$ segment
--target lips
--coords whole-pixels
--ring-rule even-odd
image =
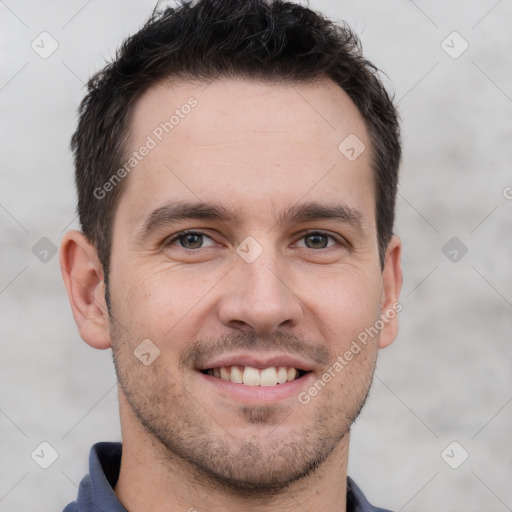
[[[224,400],[233,400],[238,403],[248,406],[255,406],[277,404],[286,400],[296,401],[298,395],[313,384],[317,378],[314,372],[310,371],[298,376],[292,381],[287,381],[281,384],[273,385],[251,385],[229,381],[210,375],[205,371],[201,372],[197,370],[197,374],[200,379],[202,394],[214,403],[222,405],[225,404]]]
[[[296,380],[313,369],[313,365],[307,361],[288,355],[270,355],[240,354],[218,358],[203,365],[199,370],[204,374],[237,384],[244,384],[248,386],[272,386],[281,385]]]
[[[263,369],[273,367],[292,367],[304,371],[311,371],[315,369],[315,365],[310,361],[294,356],[286,354],[250,353],[235,354],[220,356],[207,361],[197,369],[201,371],[217,368],[235,366],[251,367],[259,369]]]

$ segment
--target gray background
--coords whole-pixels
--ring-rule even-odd
[[[512,509],[511,461],[512,391],[511,353],[512,273],[511,259],[512,181],[512,1],[354,1],[311,1],[310,5],[337,20],[344,19],[360,34],[366,54],[386,73],[398,101],[403,124],[404,153],[396,230],[403,240],[405,281],[402,297],[401,330],[398,340],[381,354],[369,402],[353,430],[349,471],[374,503],[399,511],[503,511]],[[137,29],[151,12],[154,1],[65,1],[45,2],[0,0],[2,63],[0,79],[1,126],[0,209],[2,248],[0,255],[1,372],[0,425],[0,511],[58,511],[76,496],[76,486],[87,470],[88,451],[95,441],[120,439],[115,381],[110,351],[94,351],[79,339],[61,279],[57,257],[48,252],[44,263],[40,239],[46,237],[57,247],[65,230],[76,226],[72,160],[67,146],[76,121],[76,108],[83,95],[83,82],[111,56],[120,40]],[[45,471],[30,456],[43,440],[49,442],[59,454],[57,460]],[[46,60],[40,57],[30,46],[46,30],[60,45]],[[451,237],[458,237],[457,262],[452,248],[441,250]],[[450,33],[457,31],[470,46],[457,58],[464,42]],[[456,469],[450,467],[461,463],[466,450],[470,457]],[[468,252],[461,257],[462,243]]]

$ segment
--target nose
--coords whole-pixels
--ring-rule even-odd
[[[251,331],[258,335],[269,335],[279,329],[295,327],[299,324],[302,314],[301,302],[292,289],[293,284],[289,267],[284,264],[277,264],[275,257],[267,256],[267,250],[254,262],[248,263],[240,258],[227,277],[226,288],[222,296],[218,313],[221,322],[228,327],[246,331]]]

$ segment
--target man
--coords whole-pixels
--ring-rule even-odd
[[[90,452],[90,473],[81,483],[77,499],[65,511],[315,511],[377,511],[347,475],[349,431],[368,394],[379,348],[387,347],[396,337],[401,283],[400,240],[392,233],[400,149],[396,112],[373,67],[361,55],[357,39],[347,27],[340,27],[308,9],[289,2],[256,0],[201,0],[157,13],[119,51],[116,59],[90,81],[72,144],[75,157],[78,207],[82,230],[65,234],[60,255],[63,276],[80,336],[95,349],[112,348],[118,380],[122,443],[97,443]]]

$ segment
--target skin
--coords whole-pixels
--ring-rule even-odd
[[[130,512],[147,510],[270,511],[344,511],[350,428],[364,402],[371,383],[378,350],[390,344],[398,334],[396,314],[308,404],[301,404],[296,395],[266,403],[246,403],[207,384],[195,368],[210,357],[223,353],[291,354],[310,360],[313,370],[302,392],[325,373],[357,337],[397,303],[401,287],[400,241],[395,235],[388,245],[383,271],[379,262],[375,216],[375,199],[368,133],[360,113],[341,88],[326,78],[315,85],[284,85],[231,80],[217,80],[207,86],[189,81],[154,84],[136,103],[130,120],[132,148],[139,148],[153,130],[192,95],[199,103],[140,163],[128,178],[115,215],[109,280],[112,315],[106,313],[103,271],[93,246],[76,230],[66,234],[61,245],[61,267],[75,319],[82,338],[94,348],[112,347],[118,376],[123,449],[120,476],[114,491]],[[153,210],[178,201],[214,203],[239,210],[238,220],[185,219],[165,224],[143,237],[140,229]],[[360,213],[361,226],[339,219],[318,219],[277,223],[276,216],[290,207],[308,202],[324,205],[341,204]],[[367,149],[352,163],[337,148],[350,133],[365,143]],[[144,366],[133,354],[138,345],[148,337],[161,353],[150,366]],[[247,263],[235,250],[250,235],[263,250],[253,263]],[[206,234],[202,239],[175,237],[188,228]],[[305,237],[313,229],[332,236]]]

